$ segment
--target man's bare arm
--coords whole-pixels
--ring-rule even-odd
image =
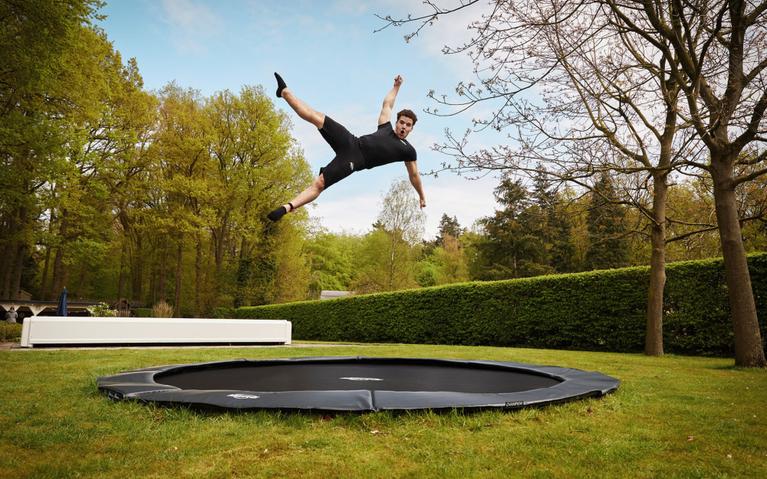
[[[383,101],[382,109],[379,115],[378,124],[379,125],[386,123],[390,121],[394,103],[400,87],[403,82],[403,78],[398,74],[394,81],[394,85],[385,97]]]
[[[417,167],[417,161],[406,161],[405,164],[407,169],[410,182],[417,192],[419,196],[419,203],[421,208],[424,208],[426,205],[426,201],[419,173]]]

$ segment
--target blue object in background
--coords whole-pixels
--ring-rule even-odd
[[[59,297],[58,305],[57,310],[57,316],[67,316],[67,290],[65,286]]]

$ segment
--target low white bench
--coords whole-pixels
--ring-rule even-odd
[[[111,344],[222,344],[245,343],[270,343],[291,344],[291,322],[283,320],[247,320],[225,319],[171,318],[74,317],[51,317],[39,316],[24,319],[21,341],[21,347],[33,347],[38,345]]]

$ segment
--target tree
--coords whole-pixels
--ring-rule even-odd
[[[443,213],[440,222],[438,236],[433,242],[424,242],[423,257],[419,262],[419,270],[417,276],[418,284],[424,287],[466,281],[470,278],[467,260],[461,239],[464,232],[456,217],[451,217]]]
[[[161,241],[156,250],[160,255],[159,261],[155,263],[158,279],[156,285],[159,289],[157,295],[159,300],[166,300],[164,293],[167,270],[166,258],[172,255],[175,260],[173,271],[174,283],[174,298],[172,302],[176,315],[181,316],[181,307],[184,251],[189,237],[204,226],[199,215],[200,205],[208,191],[213,165],[208,154],[208,136],[209,128],[203,112],[203,101],[198,92],[190,89],[184,90],[171,83],[162,89],[158,129],[153,147],[157,149],[158,165],[160,169],[162,194],[156,206],[159,215],[155,217],[156,234]]]
[[[765,364],[747,269],[734,208],[734,185],[763,173],[762,169],[736,178],[731,172],[740,152],[756,138],[767,100],[760,88],[764,67],[763,36],[745,33],[762,27],[765,3],[695,1],[684,3],[652,1],[631,2],[609,1],[577,2],[512,2],[495,4],[490,13],[471,25],[477,34],[469,43],[447,53],[470,52],[481,75],[480,84],[459,84],[457,91],[466,101],[451,104],[462,111],[482,101],[502,101],[489,120],[475,123],[500,130],[508,126],[520,127],[521,150],[537,160],[574,159],[606,141],[615,151],[616,160],[579,170],[565,168],[560,178],[578,182],[587,173],[606,169],[629,175],[643,170],[652,182],[652,207],[645,210],[652,223],[651,285],[648,298],[647,354],[663,353],[660,332],[666,215],[667,183],[670,173],[681,166],[709,167],[698,160],[701,142],[706,144],[711,156],[717,202],[718,213],[736,336],[736,364]],[[497,168],[516,156],[511,148],[499,148],[472,156],[463,152],[466,142],[448,136],[448,144],[460,161],[479,168]],[[414,21],[422,24],[412,36],[435,19],[478,2],[463,2],[455,9],[445,9],[429,1],[433,13],[398,21],[386,16],[387,26]],[[731,142],[727,134],[730,127],[737,127],[742,134]],[[524,93],[533,88],[541,92],[540,103]],[[540,151],[555,150],[558,143],[570,151],[541,155]],[[690,123],[694,128],[694,136],[683,129]],[[765,159],[758,153],[751,162],[755,164]],[[730,68],[719,68],[726,57]],[[564,132],[551,125],[566,124]],[[686,109],[681,108],[681,98],[686,97]]]
[[[459,238],[448,235],[443,236],[443,244],[435,249],[432,254],[434,263],[436,267],[436,284],[447,284],[466,281],[469,279],[468,267],[461,242]]]
[[[308,239],[305,245],[304,253],[310,265],[311,277],[309,287],[309,297],[317,300],[322,290],[350,290],[354,276],[353,259],[356,251],[359,247],[360,239],[349,235],[341,235],[325,232],[319,232]]]
[[[624,208],[612,201],[615,196],[615,191],[610,175],[603,174],[599,179],[591,195],[591,203],[588,214],[589,247],[586,254],[586,266],[590,269],[606,269],[623,267],[628,265],[628,246],[626,240],[626,230],[623,224],[625,214]]]
[[[679,84],[686,100],[691,122],[698,136],[708,149],[709,163],[696,162],[693,164],[711,174],[734,332],[736,366],[761,367],[767,365],[756,310],[737,209],[735,188],[766,173],[767,150],[763,147],[764,113],[767,108],[767,92],[764,88],[767,64],[767,40],[763,35],[767,2],[715,1],[696,0],[684,7],[678,2],[656,2],[644,0],[640,9],[614,1],[607,2],[620,24],[649,40],[645,32],[648,28],[657,33],[665,40],[660,47],[664,60],[675,59],[679,67],[672,70],[674,81]],[[761,166],[748,174],[735,176],[736,165],[745,164]],[[753,151],[755,155],[748,157],[740,156],[745,151]]]
[[[436,246],[444,246],[445,236],[449,236],[455,239],[459,238],[462,231],[459,222],[455,216],[451,218],[447,214],[443,213],[439,225],[438,235],[435,242]]]
[[[541,237],[541,224],[542,216],[538,207],[533,203],[529,193],[520,180],[516,180],[506,174],[495,191],[496,200],[502,205],[502,210],[496,210],[494,216],[482,218],[479,222],[483,229],[484,237],[476,246],[486,267],[481,275],[480,279],[503,279],[538,275],[554,272],[546,261],[546,249]]]
[[[419,208],[417,199],[409,183],[403,180],[393,182],[383,201],[383,206],[373,231],[364,238],[357,267],[358,275],[353,288],[357,291],[390,291],[415,286],[415,263],[416,255],[415,248],[420,242],[423,234],[424,216]]]
[[[280,303],[307,299],[311,277],[310,266],[306,257],[301,254],[304,247],[302,236],[301,225],[294,222],[286,222],[285,226],[278,231],[277,246],[274,253],[275,257],[276,269],[273,298],[271,302]]]
[[[244,86],[238,96],[227,91],[217,93],[207,101],[205,111],[211,128],[208,154],[216,166],[216,180],[212,183],[204,210],[207,218],[206,227],[210,233],[214,265],[215,296],[222,302],[232,297],[234,304],[261,304],[274,298],[279,262],[275,256],[280,248],[278,237],[288,241],[278,230],[283,228],[296,234],[304,230],[305,212],[299,211],[287,219],[296,225],[278,225],[276,231],[265,219],[268,206],[282,201],[302,188],[310,179],[310,171],[301,151],[293,146],[288,118],[276,109],[261,87]],[[218,278],[230,278],[224,282]]]
[[[45,209],[37,192],[50,184],[66,153],[66,142],[71,139],[72,124],[82,124],[82,118],[93,116],[99,99],[97,86],[103,75],[93,68],[104,49],[99,46],[90,22],[95,18],[100,2],[86,0],[52,4],[35,0],[28,2],[0,2],[0,16],[3,20],[3,27],[0,31],[0,56],[3,60],[0,70],[0,180],[5,187],[0,199],[0,267],[3,274],[0,284],[0,297],[15,297],[19,289],[24,260],[31,255],[38,231],[34,227]]]
[[[542,213],[541,224],[541,239],[545,245],[547,256],[547,263],[556,271],[562,273],[575,271],[575,249],[572,239],[572,226],[568,214],[543,165],[539,165],[534,176],[534,185],[532,196],[534,202]]]

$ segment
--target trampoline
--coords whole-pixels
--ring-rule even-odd
[[[248,410],[267,409],[321,411],[357,411],[487,408],[515,409],[606,395],[619,387],[619,380],[599,373],[551,366],[538,366],[509,362],[432,359],[347,357],[305,358],[266,360],[240,360],[154,367],[98,378],[98,388],[114,400],[134,400],[158,404]]]

